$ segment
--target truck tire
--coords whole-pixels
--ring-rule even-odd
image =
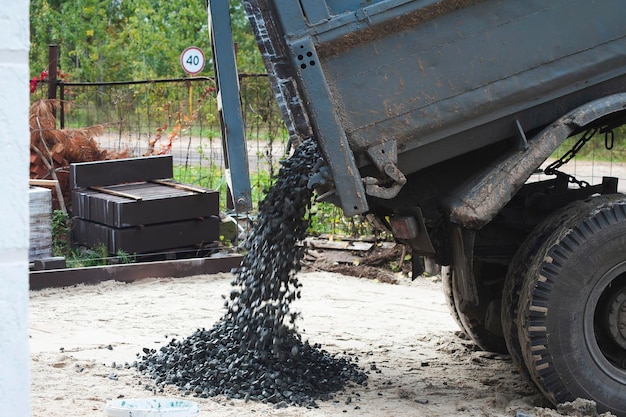
[[[452,316],[466,335],[474,341],[479,348],[485,351],[499,353],[507,353],[506,347],[506,343],[500,329],[499,311],[495,311],[499,308],[499,299],[495,309],[494,306],[495,294],[500,294],[500,288],[494,288],[490,286],[481,285],[483,276],[478,275],[477,280],[480,302],[478,306],[469,309],[461,310],[459,303],[459,297],[457,294],[454,271],[452,270],[447,274],[442,274],[444,293],[448,307]],[[494,315],[498,315],[496,324],[488,325],[489,317],[493,317]],[[479,268],[475,268],[475,273],[480,275]],[[493,327],[498,327],[497,331],[493,331]]]
[[[451,315],[463,333],[468,336],[460,317],[454,299],[454,295],[452,285],[452,268],[447,267],[441,272],[442,285],[446,304]]]
[[[522,356],[530,377],[546,397],[556,405],[579,397],[594,400],[600,412],[609,411],[619,415],[626,415],[626,396],[624,392],[626,384],[626,198],[620,197],[591,200],[596,204],[583,204],[578,213],[561,223],[550,233],[531,259],[522,279],[517,312],[518,335]]]
[[[577,201],[566,206],[549,216],[532,230],[518,249],[509,266],[502,293],[501,312],[501,320],[504,338],[510,355],[514,364],[519,367],[522,374],[529,378],[528,372],[524,363],[518,333],[518,325],[517,316],[519,297],[519,293],[523,284],[523,279],[527,275],[531,259],[535,258],[537,252],[550,235],[568,221],[575,220],[577,216],[584,215],[590,209],[602,203],[619,198],[619,196],[603,196],[583,201]]]

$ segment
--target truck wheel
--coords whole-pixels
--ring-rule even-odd
[[[524,363],[519,340],[517,315],[519,298],[519,294],[530,265],[530,260],[534,258],[541,246],[554,231],[568,221],[574,221],[577,217],[586,214],[588,210],[610,200],[615,200],[618,196],[606,197],[602,196],[594,199],[574,202],[549,216],[532,230],[518,249],[509,266],[502,293],[501,312],[501,320],[504,338],[510,355],[514,364],[520,367],[522,374],[529,377]]]
[[[461,331],[467,335],[465,329],[458,312],[456,306],[454,299],[454,295],[452,287],[452,269],[448,267],[444,267],[446,268],[441,272],[442,284],[446,304],[451,315],[459,327]]]
[[[493,286],[482,285],[484,274],[480,272],[482,268],[475,266],[475,271],[479,294],[480,302],[478,306],[463,310],[461,310],[458,302],[459,298],[456,288],[455,277],[453,270],[447,274],[443,274],[442,280],[447,303],[452,316],[467,336],[471,338],[482,350],[497,353],[507,353],[506,344],[501,332],[499,305],[499,300],[496,296],[500,294],[500,288],[497,284]]]
[[[619,415],[626,415],[626,278],[626,199],[622,198],[607,201],[603,199],[584,207],[584,211],[567,220],[554,229],[529,262],[520,291],[517,319],[521,353],[531,378],[546,397],[555,404],[573,400],[579,397],[594,400],[601,411],[610,411]]]

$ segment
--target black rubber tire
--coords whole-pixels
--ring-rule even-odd
[[[510,355],[514,364],[519,367],[520,372],[530,380],[522,355],[518,334],[518,324],[517,319],[519,296],[524,278],[527,274],[531,259],[533,259],[541,246],[553,232],[567,222],[571,222],[584,215],[591,209],[605,202],[614,200],[622,196],[602,196],[582,201],[577,201],[566,206],[549,216],[531,231],[517,251],[509,266],[502,292],[501,313],[501,320],[504,338]]]
[[[483,276],[480,276],[480,272],[475,267],[475,271],[480,301],[478,306],[469,309],[461,310],[458,300],[457,291],[458,286],[456,284],[453,269],[450,274],[443,274],[442,279],[443,283],[444,293],[448,307],[454,319],[467,336],[472,339],[481,350],[497,353],[507,353],[506,343],[500,329],[496,332],[489,330],[486,324],[486,318],[492,301],[498,297],[500,293],[500,286],[489,286],[481,285]]]
[[[446,304],[451,315],[459,327],[460,330],[469,338],[459,315],[454,298],[454,294],[452,286],[452,272],[451,268],[447,268],[441,272],[442,285]]]
[[[522,278],[517,313],[518,337],[522,356],[530,377],[546,397],[556,405],[579,397],[594,400],[599,412],[610,411],[618,415],[626,415],[626,349],[607,337],[609,322],[606,304],[616,305],[607,301],[615,292],[626,297],[626,200],[620,196],[596,199],[580,208],[576,214],[559,223],[535,252]],[[620,340],[624,347],[626,340]]]

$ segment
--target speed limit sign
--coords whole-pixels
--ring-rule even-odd
[[[184,71],[191,75],[195,75],[201,72],[205,65],[205,57],[203,52],[199,47],[192,46],[185,49],[181,55],[180,58],[181,65]]]

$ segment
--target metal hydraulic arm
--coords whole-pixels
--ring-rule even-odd
[[[212,47],[212,54],[217,94],[217,101],[222,137],[222,141],[227,179],[235,210],[239,212],[249,211],[252,207],[248,159],[237,69],[229,9],[228,0],[208,0],[207,4],[208,16],[208,23]]]

